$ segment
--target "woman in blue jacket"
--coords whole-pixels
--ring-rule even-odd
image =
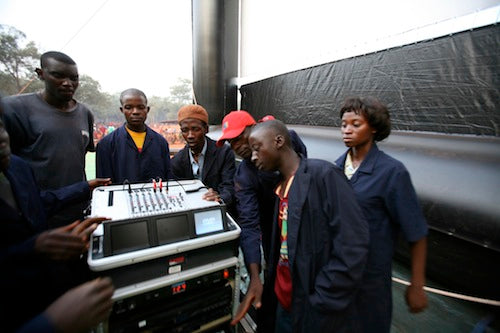
[[[424,292],[427,226],[408,172],[402,163],[379,150],[375,143],[388,137],[391,129],[390,118],[387,107],[375,98],[356,98],[347,99],[340,111],[342,136],[345,144],[349,149],[335,162],[342,169],[352,185],[357,199],[369,224],[370,232],[370,246],[367,265],[364,272],[362,285],[356,300],[358,314],[361,319],[364,332],[389,332],[392,314],[391,276],[394,247],[397,235],[401,231],[411,247],[411,282],[406,292],[406,300],[411,312],[421,312],[427,305],[427,299]]]

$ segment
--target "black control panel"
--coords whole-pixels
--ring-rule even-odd
[[[231,319],[233,295],[233,288],[230,282],[235,279],[235,267],[231,267],[185,281],[180,281],[168,286],[116,301],[113,308],[107,324],[108,332],[192,332],[209,323],[222,319],[223,322],[227,322]]]

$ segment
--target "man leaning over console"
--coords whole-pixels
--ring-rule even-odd
[[[229,146],[216,147],[216,142],[207,136],[209,130],[208,123],[208,112],[200,105],[189,104],[182,107],[178,110],[178,121],[183,137],[186,142],[186,146],[175,155],[172,160],[172,172],[175,178],[180,180],[187,179],[200,179],[209,190],[203,196],[204,200],[221,202],[226,204],[228,210],[234,217],[236,212],[235,205],[234,191],[235,158],[234,154]]]

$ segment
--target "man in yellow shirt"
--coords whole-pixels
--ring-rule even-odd
[[[124,125],[101,139],[96,148],[96,177],[109,177],[113,183],[122,183],[126,181],[131,183],[140,182],[147,182],[151,180],[160,178],[166,180],[170,178],[170,155],[168,143],[160,134],[148,127],[145,123],[150,108],[145,94],[140,90],[133,88],[123,91],[120,96],[121,110],[126,120]]]

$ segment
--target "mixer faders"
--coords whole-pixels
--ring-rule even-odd
[[[137,189],[132,189],[129,195],[129,199],[131,214],[134,217],[148,215],[153,215],[184,210],[186,209],[185,201],[185,197],[182,192],[177,192],[155,191],[151,188],[141,188]]]

